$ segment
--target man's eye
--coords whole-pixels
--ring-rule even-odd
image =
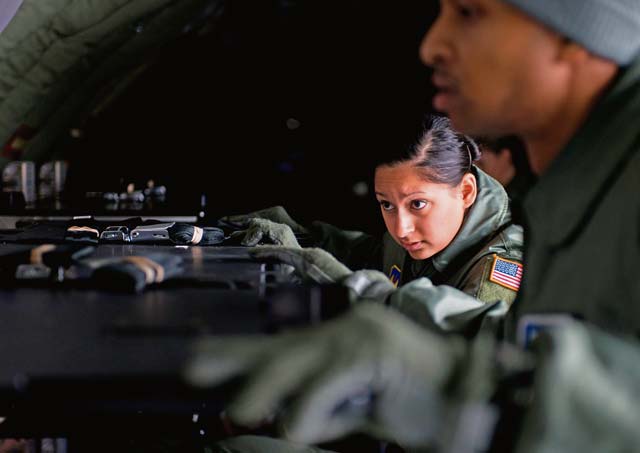
[[[420,210],[426,207],[428,203],[427,201],[423,200],[414,200],[412,201],[411,202],[411,206],[413,209]]]
[[[479,12],[478,8],[472,5],[465,4],[464,2],[458,2],[456,8],[457,11],[460,16],[466,19],[470,19],[476,17]]]
[[[472,9],[463,6],[459,6],[461,7],[458,7],[458,11],[459,15],[465,18],[469,18],[473,17],[473,13],[474,13]]]

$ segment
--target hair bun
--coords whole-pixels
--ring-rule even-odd
[[[468,150],[470,157],[471,162],[475,162],[479,160],[482,154],[480,149],[476,142],[470,137],[466,135],[461,134],[462,139]]]

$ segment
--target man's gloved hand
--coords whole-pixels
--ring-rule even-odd
[[[301,248],[291,228],[287,225],[259,218],[246,220],[245,224],[246,230],[238,231],[233,233],[231,237],[242,236],[241,245],[248,246],[254,246],[265,242],[270,244],[292,248]]]
[[[209,339],[200,343],[186,371],[187,380],[199,386],[217,385],[233,377],[244,377],[245,385],[228,408],[230,417],[241,424],[254,425],[277,414],[286,437],[300,442],[315,443],[331,440],[351,432],[365,432],[379,438],[393,440],[405,446],[428,446],[446,423],[447,405],[443,396],[443,388],[450,388],[459,367],[467,362],[465,343],[455,336],[442,337],[425,330],[403,316],[377,304],[364,304],[356,307],[347,314],[319,326],[274,336],[262,336]]]
[[[288,225],[295,234],[305,234],[308,232],[306,228],[294,221],[284,208],[281,206],[276,206],[246,214],[226,216],[221,218],[222,221],[242,227],[246,227],[250,219],[264,219],[281,224]]]
[[[321,284],[338,283],[353,272],[329,253],[319,248],[302,248],[280,247],[266,246],[253,249],[249,252],[252,256],[258,259],[276,259],[286,264],[293,266],[295,270],[303,279],[312,281]]]

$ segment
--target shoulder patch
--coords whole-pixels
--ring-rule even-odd
[[[523,272],[523,267],[521,263],[501,258],[494,254],[494,260],[489,277],[489,280],[497,284],[515,291],[519,290]]]
[[[390,280],[396,288],[399,284],[400,283],[402,271],[397,265],[393,265],[390,272],[389,277]]]

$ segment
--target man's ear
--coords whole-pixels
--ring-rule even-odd
[[[463,177],[459,185],[460,191],[465,209],[470,207],[475,201],[477,197],[477,182],[475,176],[471,173],[466,173]]]

